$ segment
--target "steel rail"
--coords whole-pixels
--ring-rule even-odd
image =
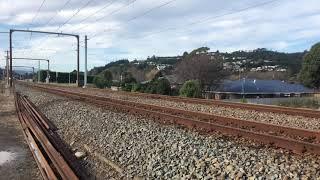
[[[38,115],[34,113],[33,107],[28,104],[26,98],[21,96],[18,92],[16,95],[17,102],[16,104],[19,118],[23,128],[28,130],[30,133],[26,132],[26,136],[29,137],[31,133],[33,135],[31,137],[35,138],[34,142],[38,142],[37,146],[41,146],[37,152],[46,155],[41,155],[50,159],[46,160],[40,157],[41,161],[47,161],[43,163],[38,163],[40,170],[46,164],[50,164],[51,170],[55,173],[51,173],[50,169],[46,170],[41,173],[44,177],[44,179],[68,179],[74,180],[79,179],[78,177],[71,168],[64,158],[51,142],[48,137],[49,133],[44,131],[45,126],[41,120],[34,118],[38,116]],[[33,152],[33,149],[30,150]],[[32,143],[32,138],[31,140]],[[34,145],[29,145],[32,146]],[[35,160],[38,161],[40,160]]]
[[[52,179],[57,179],[52,169],[41,152],[41,151],[35,140],[31,134],[31,133],[25,122],[26,121],[25,117],[22,112],[21,105],[18,101],[15,95],[15,102],[18,118],[21,124],[23,131],[24,136],[30,149],[35,160],[39,168],[41,174],[44,179],[49,179],[49,177]]]
[[[77,163],[77,159],[76,158],[70,150],[68,149],[66,144],[64,144],[62,139],[60,139],[59,135],[55,132],[57,129],[42,113],[36,110],[37,109],[35,105],[25,97],[23,95],[22,97],[29,108],[28,111],[32,116],[40,125],[44,130],[44,132],[54,147],[59,150],[59,151],[70,166],[77,174],[81,179],[87,179],[87,177],[84,173],[84,171],[82,167]],[[49,126],[45,126],[46,123]]]
[[[161,121],[165,119],[169,120],[172,123],[183,125],[192,128],[197,128],[205,131],[206,132],[218,131],[225,134],[236,136],[240,136],[267,144],[273,144],[274,146],[294,151],[294,152],[299,153],[307,152],[311,153],[320,154],[320,144],[311,143],[300,140],[294,139],[290,136],[301,136],[308,139],[311,138],[315,138],[319,141],[319,132],[302,129],[278,126],[269,124],[241,120],[239,119],[222,117],[209,114],[181,110],[159,106],[143,104],[98,96],[95,96],[82,93],[68,91],[56,88],[48,88],[41,86],[32,86],[34,87],[47,92],[87,102],[104,107],[106,106],[127,112],[133,112],[133,114],[143,114]],[[289,137],[275,135],[269,133],[270,129],[272,132],[276,131],[280,134],[290,135]],[[206,121],[211,120],[213,121],[206,122]],[[206,119],[202,118],[206,116]]]
[[[93,88],[85,89],[72,87],[62,86],[64,87],[51,84],[50,87],[56,87],[70,89],[76,89],[84,91],[88,90],[92,91],[92,90],[104,93],[117,93],[130,96],[141,97],[166,100],[176,102],[182,102],[186,103],[206,105],[213,106],[220,106],[222,107],[233,108],[251,110],[263,112],[268,112],[280,114],[285,114],[295,116],[300,116],[314,118],[320,118],[320,110],[315,110],[304,108],[295,108],[279,106],[271,105],[253,104],[233,102],[228,102],[220,100],[211,100],[195,98],[190,98],[174,96],[163,95],[134,92],[114,91],[107,89],[101,89]]]
[[[283,134],[293,136],[305,137],[305,139],[309,141],[313,139],[319,141],[320,141],[320,132],[318,131],[304,129],[285,126],[281,126],[269,123],[259,122],[251,120],[246,120],[240,119],[221,116],[203,112],[199,112],[179,109],[160,106],[148,104],[140,103],[133,102],[116,99],[105,97],[94,95],[94,99],[124,104],[129,106],[158,111],[175,115],[181,115],[189,117],[189,118],[198,119],[202,121],[219,123],[220,124],[230,126],[247,129],[253,129],[257,131],[263,131],[272,133]],[[69,94],[77,95],[81,98],[82,97],[93,98],[93,96],[86,94],[78,92],[76,93],[68,91]],[[41,88],[41,86],[38,87]]]

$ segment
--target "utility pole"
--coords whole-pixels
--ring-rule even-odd
[[[6,57],[6,79],[7,77],[6,81],[8,87],[9,85],[9,51],[6,51],[7,56]]]
[[[79,50],[80,52],[79,43],[79,35],[76,36],[77,40],[77,87],[80,87],[80,71],[79,73],[80,69],[80,54]]]
[[[86,34],[85,36],[85,65],[84,80],[84,87],[87,87],[87,43],[88,39]]]
[[[38,62],[38,83],[40,83],[40,59]]]
[[[13,80],[12,67],[12,34],[13,32],[10,28],[9,37],[9,41],[10,47],[9,45],[10,50],[9,48],[10,54],[10,86],[11,88],[13,84]]]
[[[50,69],[49,71],[50,67],[49,63],[50,65],[49,60],[47,60],[47,66],[48,64],[47,70],[47,74],[46,83],[50,83]]]
[[[58,85],[58,71],[56,71],[56,82]]]

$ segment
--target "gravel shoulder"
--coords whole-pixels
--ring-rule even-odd
[[[209,136],[201,134],[171,125],[162,125],[145,118],[112,111],[46,93],[28,89],[24,87],[17,87],[33,101],[40,109],[59,129],[59,134],[74,150],[87,152],[87,156],[84,158],[85,166],[92,172],[92,178],[103,179],[213,179],[291,179],[320,179],[320,157],[312,155],[300,156],[277,150],[253,144],[249,146],[242,140],[230,140],[218,134]]]

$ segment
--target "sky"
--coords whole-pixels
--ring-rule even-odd
[[[284,52],[295,52],[307,50],[320,39],[320,0],[183,0],[30,0],[26,1],[16,0],[0,0],[0,32],[7,32],[11,29],[23,29],[69,33],[80,35],[80,69],[84,71],[84,36],[88,35],[88,69],[98,66],[102,66],[109,62],[124,58],[129,60],[140,59],[145,59],[149,56],[171,56],[180,55],[185,51],[189,52],[197,47],[207,46],[213,51],[231,52],[237,50],[250,50],[258,48],[264,48]],[[50,59],[51,70],[68,72],[76,68],[76,38],[72,37],[31,33],[13,32],[13,57],[21,57]],[[5,53],[9,46],[8,34],[0,33],[0,66],[3,67],[5,63],[4,59]],[[37,61],[14,60],[14,65],[38,67]],[[47,63],[41,62],[41,68],[45,68]]]

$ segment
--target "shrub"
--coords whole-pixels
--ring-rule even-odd
[[[120,88],[124,91],[131,91],[133,88],[134,83],[127,83],[125,84]]]
[[[190,81],[186,81],[181,88],[179,92],[179,95],[185,97],[189,97],[196,98],[200,97],[201,93],[201,90],[199,81],[195,80],[188,80]]]
[[[114,86],[120,87],[118,86],[120,86],[120,82],[115,80],[116,81],[112,81],[111,85]]]
[[[132,90],[130,91],[136,92],[140,92],[144,89],[142,89],[142,85],[139,83],[135,83],[134,85],[133,83]]]
[[[153,83],[154,89],[155,87],[155,92],[158,94],[166,95],[170,95],[171,91],[171,87],[170,83],[167,79],[163,78],[161,78],[159,79],[154,82]]]
[[[103,72],[103,76],[106,81],[110,82],[114,79],[113,78],[111,71],[107,70]]]
[[[113,83],[112,78],[113,80],[112,73],[109,71],[107,70],[94,77],[93,82],[93,83],[96,87],[101,88],[111,87],[111,86]]]
[[[98,88],[104,88],[108,86],[108,82],[101,76],[95,76],[93,80],[93,84]]]
[[[122,82],[122,83],[126,84],[127,83],[136,83],[136,79],[133,77],[132,73],[128,72],[123,72],[122,75],[122,79],[123,77]]]

